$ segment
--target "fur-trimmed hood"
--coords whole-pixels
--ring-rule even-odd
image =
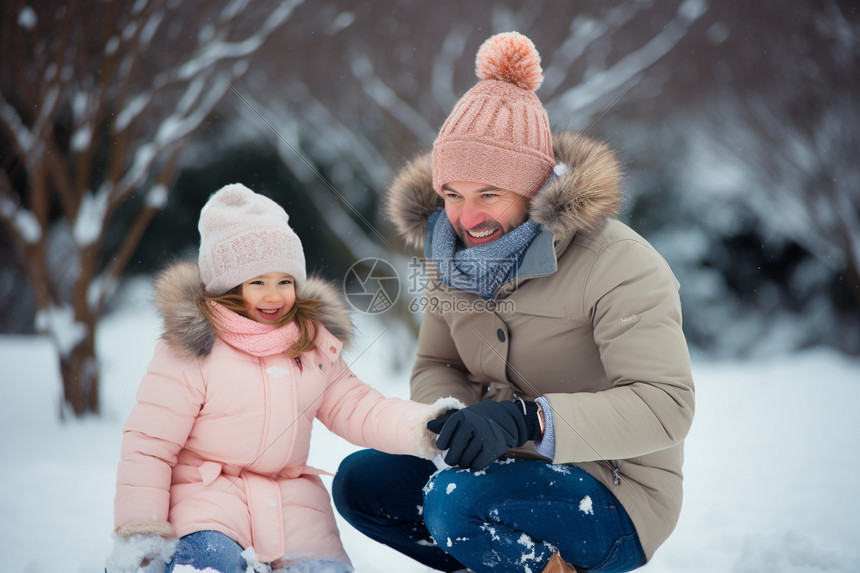
[[[553,149],[556,159],[555,176],[551,176],[531,201],[530,218],[560,239],[569,239],[578,231],[588,231],[597,228],[608,218],[617,215],[622,202],[621,184],[622,172],[613,150],[606,144],[573,132],[559,132],[553,135]],[[385,208],[387,215],[409,247],[423,249],[429,216],[443,205],[443,200],[432,187],[432,152],[410,161],[399,173],[388,190]]]
[[[216,339],[215,329],[202,313],[197,305],[197,298],[202,282],[197,265],[192,262],[179,262],[171,265],[159,273],[154,283],[154,303],[163,321],[163,337],[171,347],[189,356],[203,357],[209,355]],[[318,300],[324,302],[319,308],[323,324],[329,332],[347,346],[353,341],[354,332],[349,310],[333,285],[319,277],[308,277],[297,294],[298,298]]]

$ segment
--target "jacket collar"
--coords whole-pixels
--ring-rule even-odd
[[[530,262],[528,253],[522,265],[533,264],[542,269],[539,274],[550,274],[546,270],[555,265],[555,257],[565,249],[575,234],[580,231],[591,231],[601,226],[607,218],[616,216],[622,203],[621,184],[621,168],[611,148],[606,144],[572,132],[560,132],[553,135],[553,146],[556,159],[556,170],[531,201],[529,215],[532,220],[542,225],[544,231],[535,241],[540,246],[549,242],[555,252],[551,266],[544,251]],[[427,153],[408,163],[399,173],[387,192],[385,210],[408,246],[423,250],[430,215],[444,204],[432,185],[432,153]],[[547,231],[550,237],[542,237]]]
[[[525,254],[522,262],[517,270],[517,279],[533,278],[552,274],[558,269],[557,258],[559,251],[557,251],[554,245],[554,238],[553,233],[544,229],[532,242]]]
[[[197,297],[202,283],[197,265],[191,262],[179,262],[170,265],[156,276],[154,288],[154,304],[163,321],[163,337],[173,349],[187,356],[205,357],[210,353],[216,339],[215,329],[198,308]],[[298,294],[301,298],[319,300],[324,303],[319,308],[323,325],[334,337],[346,346],[353,340],[354,331],[348,308],[333,285],[317,277],[307,277]],[[326,338],[326,344],[330,346],[332,342]]]

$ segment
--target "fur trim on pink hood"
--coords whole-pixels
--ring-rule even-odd
[[[115,528],[120,537],[140,533],[172,533],[176,538],[200,530],[217,530],[231,537],[244,548],[253,547],[261,561],[287,564],[312,559],[348,561],[339,539],[328,495],[317,474],[326,473],[306,465],[314,417],[354,444],[396,454],[413,454],[429,459],[436,455],[435,436],[425,426],[427,421],[462,403],[450,397],[430,406],[384,396],[354,376],[341,357],[342,340],[350,340],[352,332],[348,311],[333,287],[310,277],[298,295],[323,301],[323,324],[315,351],[301,355],[302,368],[284,354],[255,358],[222,341],[195,305],[201,278],[194,263],[178,263],[165,270],[156,280],[156,305],[164,319],[165,331],[139,389],[136,404],[124,428],[115,502]]]

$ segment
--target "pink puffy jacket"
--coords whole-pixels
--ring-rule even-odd
[[[195,264],[181,263],[166,270],[156,282],[156,303],[165,321],[165,333],[139,389],[136,404],[124,428],[115,502],[115,525],[120,536],[142,531],[153,532],[168,521],[176,538],[199,530],[217,530],[237,541],[244,549],[252,545],[260,561],[287,563],[315,559],[348,561],[340,541],[328,495],[318,475],[321,471],[306,466],[313,419],[318,418],[335,433],[360,446],[430,458],[436,454],[434,435],[425,429],[426,422],[454,405],[450,400],[430,406],[384,396],[359,380],[341,359],[341,339],[348,339],[351,332],[348,313],[332,287],[310,278],[299,296],[323,300],[324,325],[314,351],[301,355],[302,368],[284,354],[256,358],[221,341],[193,302],[200,284]]]

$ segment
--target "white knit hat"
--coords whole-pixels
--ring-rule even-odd
[[[213,194],[201,211],[198,227],[201,237],[198,265],[206,292],[211,295],[220,295],[254,277],[271,272],[281,272],[290,274],[296,282],[297,287],[306,280],[305,259],[300,239],[288,225],[289,217],[282,207],[267,197],[257,194],[241,184],[229,184]]]

